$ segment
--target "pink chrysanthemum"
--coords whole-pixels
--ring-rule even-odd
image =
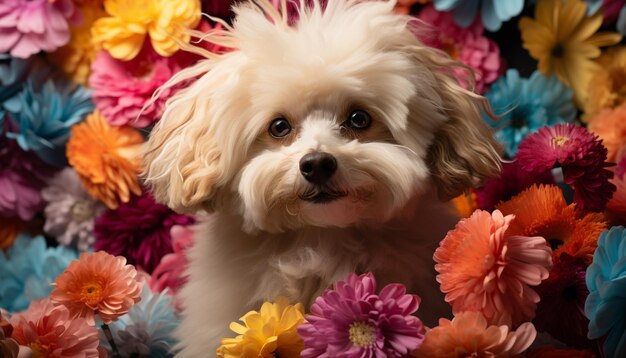
[[[0,5],[0,53],[10,52],[13,57],[26,58],[41,51],[51,52],[68,43],[70,36],[68,20],[75,14],[75,8],[71,0],[1,0]]]
[[[507,236],[506,231],[514,215],[503,216],[497,209],[491,214],[485,211],[477,210],[471,217],[460,221],[443,239],[434,254],[435,268],[439,273],[437,280],[441,285],[441,289],[446,295],[446,301],[450,303],[455,314],[465,311],[479,311],[488,319],[490,324],[509,324],[518,325],[533,318],[539,296],[530,286],[538,285],[547,278],[552,263],[551,251],[543,237]]]
[[[503,62],[500,57],[500,51],[496,43],[483,35],[484,29],[479,19],[469,27],[463,28],[456,24],[452,13],[436,11],[432,5],[421,10],[417,17],[433,27],[432,31],[425,33],[420,37],[426,45],[440,49],[449,54],[451,58],[457,60],[474,69],[476,78],[476,90],[480,93],[484,92],[485,86],[495,81],[503,69]]]
[[[94,230],[96,237],[96,241],[94,245],[94,250],[103,250],[113,255],[121,255],[127,258],[130,264],[137,265],[149,273],[158,265],[162,257],[173,252],[170,231],[173,225],[188,225],[194,222],[192,217],[176,213],[167,207],[156,203],[152,195],[144,192],[141,197],[132,197],[128,203],[121,203],[117,209],[106,211],[96,219]]]
[[[418,308],[420,301],[418,296],[406,294],[405,286],[398,284],[391,284],[384,287],[379,294],[376,294],[376,283],[372,273],[359,276],[352,274],[344,281],[337,281],[334,290],[328,290],[315,300],[311,308],[311,314],[306,317],[307,321],[299,327],[298,332],[305,342],[301,357],[339,356],[348,358],[367,357],[403,357],[419,347],[424,337],[424,329],[421,321],[412,315]]]
[[[106,357],[106,352],[98,350],[99,342],[99,334],[97,329],[89,324],[84,318],[72,318],[68,309],[63,306],[53,306],[49,300],[45,299],[40,301],[32,302],[27,311],[11,316],[11,322],[14,327],[12,337],[21,345],[28,346],[32,351],[34,357],[75,358],[89,358]]]
[[[611,197],[616,188],[609,180],[613,177],[613,173],[605,168],[610,165],[606,162],[607,150],[599,139],[584,128],[573,124],[558,124],[552,127],[545,127],[530,135],[520,144],[517,158],[522,169],[534,173],[543,173],[555,167],[562,168],[565,183],[574,188],[574,201],[581,210],[602,211]]]
[[[181,53],[168,57],[159,56],[149,45],[145,45],[142,51],[133,59],[129,61],[116,60],[105,51],[100,51],[92,65],[92,72],[88,82],[93,90],[93,100],[97,109],[110,124],[115,126],[130,125],[137,128],[147,127],[159,119],[163,111],[165,102],[182,84],[174,88],[167,88],[153,103],[142,110],[151,98],[154,92],[177,72],[186,66],[192,63],[193,57],[186,53]]]

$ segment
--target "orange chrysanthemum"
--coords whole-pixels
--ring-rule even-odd
[[[575,257],[580,257],[590,264],[597,244],[598,235],[607,227],[602,214],[590,213],[581,217],[574,204],[567,205],[563,196],[561,189],[553,185],[534,185],[507,201],[496,206],[505,215],[515,214],[516,218],[509,228],[509,232],[513,235],[534,236],[544,237],[553,250],[553,262],[557,261],[563,252]]]
[[[452,203],[454,207],[455,211],[457,215],[462,218],[466,218],[472,215],[472,214],[477,208],[476,194],[472,190],[471,192],[462,194],[452,199]]]
[[[73,318],[81,317],[86,319],[91,325],[95,325],[95,315],[97,314],[105,324],[109,324],[120,316],[126,314],[133,305],[140,301],[140,295],[143,283],[137,281],[137,272],[132,265],[127,265],[124,256],[113,256],[103,251],[90,254],[83,253],[78,260],[74,260],[62,274],[58,276],[54,284],[55,288],[50,295],[50,300],[56,305],[63,305],[68,308]]]
[[[607,159],[608,162],[615,162],[619,155],[626,151],[626,104],[625,104],[613,109],[606,109],[600,112],[591,119],[588,127],[589,131],[594,133],[600,137],[603,141],[603,145],[607,148],[608,152]]]
[[[596,62],[600,65],[592,72],[590,81],[587,87],[587,96],[583,104],[585,113],[582,118],[585,122],[592,123],[597,114],[604,110],[616,108],[626,102],[626,46],[615,47],[610,48],[598,58]]]
[[[460,221],[443,239],[434,254],[435,268],[439,273],[437,280],[441,285],[441,291],[446,294],[445,300],[450,303],[455,314],[466,311],[479,311],[487,318],[490,324],[512,324],[517,325],[533,318],[539,296],[530,286],[538,285],[547,278],[551,264],[551,251],[542,237],[511,236],[507,230],[514,219],[513,215],[504,216],[497,210],[491,214],[485,211],[477,210],[471,217]]]
[[[67,155],[70,165],[74,167],[89,194],[105,203],[110,209],[116,209],[120,201],[125,203],[129,201],[131,194],[140,195],[141,191],[138,178],[141,169],[140,164],[140,149],[143,142],[143,136],[136,130],[129,127],[111,127],[98,112],[94,112],[83,122],[72,127],[71,134],[67,144]]]

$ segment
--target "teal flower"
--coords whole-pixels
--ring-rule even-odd
[[[67,160],[65,156],[65,147],[69,134],[71,126],[83,120],[84,116],[93,111],[90,91],[83,87],[75,85],[64,79],[48,79],[41,87],[30,77],[26,82],[23,89],[17,96],[16,102],[8,112],[12,120],[17,127],[17,131],[7,133],[7,137],[15,139],[21,148],[26,151],[31,151],[38,155],[43,161],[56,167],[62,167],[67,165]]]
[[[54,282],[56,277],[64,271],[71,261],[78,258],[77,253],[63,247],[47,248],[45,239],[40,236],[33,238],[22,234],[5,254],[0,253],[0,307],[10,311],[20,311],[26,309],[31,301],[47,297],[53,288],[49,285]]]
[[[507,21],[521,13],[525,0],[433,0],[435,8],[440,11],[453,11],[455,22],[463,27],[469,27],[474,21],[480,6],[480,16],[486,29],[493,32],[499,30],[503,22]]]
[[[486,120],[496,132],[496,139],[505,146],[506,153],[510,158],[516,155],[519,144],[526,136],[545,126],[549,126],[560,123],[572,122],[576,115],[576,109],[572,100],[572,91],[560,82],[554,76],[546,78],[538,71],[534,72],[529,79],[521,78],[517,70],[509,69],[505,75],[494,83],[486,96],[491,106],[496,113],[501,113],[501,117],[497,121],[485,116]]]
[[[113,335],[116,345],[122,356],[131,358],[136,356],[158,358],[173,357],[172,349],[178,342],[171,335],[179,323],[179,319],[174,313],[171,299],[166,292],[158,294],[151,291],[145,284],[141,296],[141,301],[133,306],[128,313],[109,325]],[[101,345],[107,349],[111,349],[105,337],[101,333]]]
[[[588,338],[595,339],[606,336],[604,344],[604,356],[609,357],[626,357],[626,303],[626,231],[620,226],[603,232],[598,241],[598,246],[594,254],[593,261],[587,270],[586,283],[590,293],[585,304],[585,314],[590,319]]]

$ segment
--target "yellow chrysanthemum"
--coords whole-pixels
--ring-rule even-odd
[[[520,20],[519,25],[524,47],[529,51],[531,56],[539,61],[538,68],[544,75],[556,74],[559,80],[573,89],[576,103],[580,107],[585,98],[587,88],[593,69],[599,66],[591,60],[601,55],[600,47],[616,44],[620,41],[621,35],[617,33],[596,33],[603,21],[603,16],[601,10],[591,17],[587,16],[587,6],[583,0],[543,0],[537,2],[535,10],[535,20],[525,17]]]
[[[590,123],[602,110],[615,108],[626,102],[626,47],[622,46],[608,49],[596,62],[600,65],[593,73],[587,88],[587,96],[583,104],[585,113],[582,119],[586,122]]]
[[[231,358],[268,358],[272,357],[291,358],[299,357],[303,347],[303,342],[298,335],[297,330],[298,326],[304,322],[304,312],[302,304],[290,305],[285,297],[278,297],[275,303],[265,302],[261,307],[260,312],[254,311],[249,312],[240,319],[244,324],[232,322],[229,328],[239,336],[233,338],[222,339],[221,345],[217,351],[218,357]]]
[[[70,165],[75,169],[82,183],[90,195],[100,200],[112,209],[118,208],[119,202],[129,202],[131,193],[139,196],[141,192],[138,176],[141,170],[140,163],[140,149],[143,143],[143,137],[138,131],[130,127],[112,127],[104,119],[98,111],[88,116],[86,121],[72,127],[71,134],[67,144],[67,155]]]
[[[50,59],[54,63],[75,82],[84,85],[86,84],[90,73],[91,65],[94,60],[99,49],[98,45],[93,43],[90,30],[94,22],[98,19],[106,15],[100,3],[81,7],[79,9],[83,21],[77,26],[70,27],[70,42],[50,55]]]
[[[200,21],[201,13],[201,7],[200,0],[105,0],[104,4],[106,11],[110,16],[97,20],[91,30],[94,41],[99,44],[110,53],[112,57],[122,60],[131,60],[139,53],[147,36],[156,52],[163,56],[170,56],[180,49],[177,41],[188,43],[191,38],[185,29],[197,26]]]

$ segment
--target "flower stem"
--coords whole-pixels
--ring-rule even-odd
[[[120,355],[116,345],[111,331],[108,325],[103,323],[101,326],[106,338],[109,343],[111,347],[112,353],[112,358],[121,358],[121,355]]]

